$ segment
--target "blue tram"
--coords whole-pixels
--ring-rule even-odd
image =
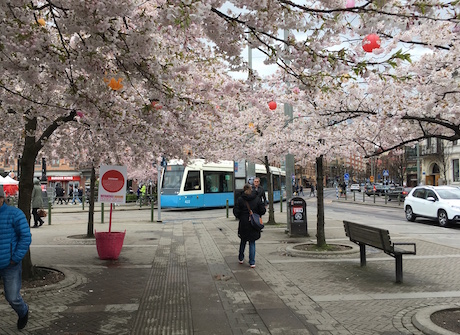
[[[203,160],[195,160],[185,166],[179,161],[170,161],[163,172],[162,180],[161,199],[161,207],[168,208],[206,208],[225,207],[228,199],[229,206],[233,206],[234,202],[233,187],[234,189],[233,161],[222,161],[218,163],[207,163]],[[274,167],[270,167],[272,178],[274,201],[280,202],[281,191],[285,192],[285,173],[278,168]],[[267,179],[265,166],[256,164],[255,168],[256,172],[256,176],[260,178],[262,187],[267,191]]]

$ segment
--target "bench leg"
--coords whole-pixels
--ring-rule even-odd
[[[366,266],[366,257],[365,246],[367,245],[363,244],[359,244],[360,250],[360,265],[362,266]]]
[[[396,283],[402,283],[403,281],[403,267],[402,254],[398,254],[395,256],[396,266]]]

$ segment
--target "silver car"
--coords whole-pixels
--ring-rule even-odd
[[[460,189],[456,187],[444,186],[426,186],[420,186],[413,188],[409,195],[405,197],[404,206],[406,219],[409,221],[413,221],[418,217],[422,217],[436,219],[441,227],[448,227],[451,223],[460,221]]]

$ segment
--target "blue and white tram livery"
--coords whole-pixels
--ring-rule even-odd
[[[179,160],[171,160],[164,170],[162,178],[161,201],[161,207],[166,208],[206,208],[225,207],[228,199],[229,206],[233,206],[234,202],[233,187],[234,189],[233,161],[222,161],[218,163],[207,163],[203,160],[195,160],[185,166]],[[274,167],[270,167],[271,172],[274,197],[275,203],[280,201],[281,190],[285,191],[285,173],[278,168]],[[262,186],[267,190],[267,179],[264,165],[260,165],[256,164],[255,168],[256,172],[256,176],[260,178]]]

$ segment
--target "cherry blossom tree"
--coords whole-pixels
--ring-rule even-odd
[[[223,94],[236,95],[240,85],[225,74],[225,68],[209,51],[209,46],[201,40],[200,28],[192,24],[185,27],[165,26],[155,23],[162,14],[157,2],[140,4],[130,1],[111,2],[105,1],[18,1],[1,2],[0,67],[2,71],[0,82],[0,109],[5,125],[0,131],[2,142],[13,143],[12,158],[22,153],[19,206],[30,219],[30,202],[35,161],[39,152],[50,157],[68,157],[75,162],[124,162],[128,157],[144,157],[137,165],[151,164],[150,154],[155,157],[161,154],[176,156],[183,155],[185,145],[193,145],[208,136],[202,125],[218,121],[220,116],[214,110]],[[25,277],[32,273],[30,255],[24,261]],[[70,153],[78,153],[78,158]]]

